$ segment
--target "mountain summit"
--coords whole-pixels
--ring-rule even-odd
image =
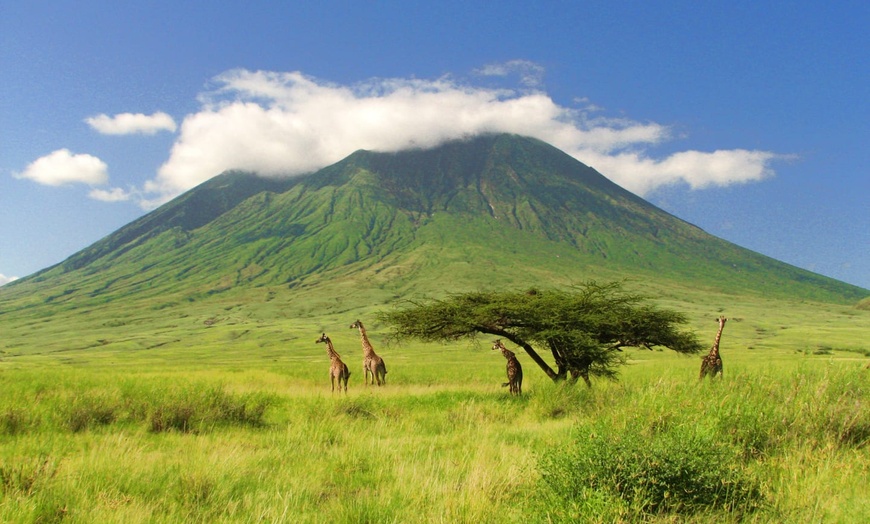
[[[269,180],[251,173],[227,172],[191,190],[58,264],[0,289],[0,312],[59,303],[80,307],[118,301],[149,300],[164,308],[262,287],[272,297],[331,287],[344,308],[370,304],[373,296],[384,302],[417,293],[431,294],[485,288],[574,283],[592,278],[662,280],[718,290],[773,294],[850,303],[866,296],[866,290],[790,266],[721,240],[669,214],[616,185],[591,168],[538,139],[495,133],[451,142],[435,148],[388,153],[357,151],[336,164],[302,177]]]

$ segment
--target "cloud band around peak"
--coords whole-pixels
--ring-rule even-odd
[[[651,148],[673,139],[668,125],[604,116],[603,110],[582,97],[571,107],[558,104],[540,87],[544,69],[530,61],[517,60],[500,64],[490,64],[475,72],[477,79],[520,75],[517,89],[486,87],[465,83],[448,76],[430,80],[411,78],[377,78],[347,86],[320,80],[298,72],[230,70],[214,78],[212,89],[199,95],[200,110],[185,117],[179,127],[167,113],[99,115],[85,120],[93,129],[106,134],[151,134],[161,131],[179,131],[168,157],[155,176],[139,188],[90,191],[91,198],[104,201],[137,200],[143,208],[150,209],[227,170],[240,169],[268,176],[292,176],[310,172],[333,163],[360,149],[390,152],[413,147],[434,147],[446,141],[483,133],[505,132],[535,137],[556,146],[641,197],[664,185],[683,184],[695,189],[757,181],[773,175],[772,163],[789,157],[771,152],[739,149],[708,152],[689,150],[656,157]],[[93,185],[107,183],[107,167],[98,158],[59,150],[34,162],[19,176],[52,186],[77,181]]]
[[[506,132],[532,136],[555,145],[633,192],[643,195],[663,185],[684,183],[695,189],[758,180],[774,174],[769,164],[783,156],[763,151],[725,150],[712,152],[682,151],[660,159],[652,157],[647,149],[670,139],[670,129],[662,124],[598,116],[599,108],[588,104],[583,110],[559,105],[543,91],[498,89],[464,85],[446,76],[435,80],[405,79],[374,79],[357,85],[345,86],[321,81],[297,72],[250,71],[242,69],[225,72],[214,79],[217,88],[200,96],[202,110],[185,118],[168,160],[161,167],[157,177],[146,184],[145,191],[155,195],[157,204],[227,169],[245,169],[269,176],[291,176],[329,165],[358,149],[395,151],[409,147],[430,147],[454,138],[487,132]],[[519,69],[543,74],[527,62],[513,61],[499,67],[493,64],[480,71],[488,75],[501,75]]]

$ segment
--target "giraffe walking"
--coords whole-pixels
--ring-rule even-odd
[[[502,384],[502,387],[509,386],[511,395],[521,395],[521,387],[523,376],[522,368],[514,353],[506,348],[500,339],[497,339],[492,347],[492,351],[498,349],[507,360],[506,369],[508,382]]]
[[[377,382],[377,386],[385,385],[385,377],[387,370],[383,359],[376,354],[369,340],[365,329],[361,321],[357,319],[349,328],[359,329],[364,357],[363,365],[365,376],[365,384],[369,386],[369,377],[371,374],[371,384],[373,385]]]
[[[718,320],[719,327],[712,346],[709,353],[703,358],[700,370],[699,380],[703,380],[706,376],[710,376],[711,378],[722,377],[723,371],[723,365],[719,350],[719,346],[722,333],[727,320],[725,316],[720,316]]]
[[[335,350],[330,338],[324,332],[314,343],[325,343],[327,348],[327,353],[331,361],[330,372],[329,371],[332,388],[332,392],[335,392],[336,380],[338,383],[339,391],[341,391],[343,382],[345,394],[347,391],[347,385],[350,374],[348,367],[341,359],[339,354]]]

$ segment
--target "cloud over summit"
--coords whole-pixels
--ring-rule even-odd
[[[560,106],[546,92],[537,89],[544,70],[533,62],[518,61],[489,65],[475,72],[481,76],[520,75],[521,91],[464,84],[448,76],[432,80],[398,78],[374,79],[354,85],[338,85],[295,72],[232,70],[213,78],[213,89],[200,95],[201,110],[185,117],[169,157],[145,188],[155,205],[228,169],[252,170],[267,176],[292,176],[332,164],[358,149],[395,151],[411,147],[431,147],[451,139],[487,132],[507,132],[532,136],[555,145],[630,190],[642,195],[662,185],[680,183],[699,188],[758,180],[772,174],[770,163],[781,157],[771,152],[739,150],[683,151],[658,159],[648,152],[650,147],[672,139],[669,127],[661,124],[600,116],[600,109],[587,102],[583,108]]]

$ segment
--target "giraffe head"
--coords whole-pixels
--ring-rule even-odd
[[[362,327],[362,324],[360,320],[357,320],[349,326],[352,329],[358,329]]]
[[[330,340],[328,336],[324,333],[319,337],[319,338],[315,340],[315,343],[324,343],[329,341]]]
[[[515,354],[506,348],[500,339],[494,340],[494,344],[491,349],[494,350],[500,350],[505,357],[509,358],[515,355]]]

